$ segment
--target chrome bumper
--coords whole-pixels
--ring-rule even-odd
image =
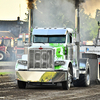
[[[61,82],[67,80],[67,71],[16,71],[17,80],[28,82]]]

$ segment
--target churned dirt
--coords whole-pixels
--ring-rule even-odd
[[[70,90],[63,90],[61,86],[62,85],[56,86],[47,85],[45,86],[35,86],[27,85],[27,88],[25,89],[20,89],[17,87],[16,82],[14,75],[8,75],[4,76],[0,76],[0,100],[100,100],[100,87],[99,83],[98,85],[92,85],[89,87],[75,87],[71,86]]]

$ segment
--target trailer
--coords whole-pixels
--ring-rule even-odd
[[[88,58],[89,59],[90,69],[90,75],[91,83],[94,83],[92,84],[96,83],[96,84],[100,83],[100,54],[92,53],[84,53],[82,54],[83,58]]]
[[[98,28],[98,32],[97,36],[94,41],[94,44],[92,45],[80,45],[80,49],[81,57],[85,58],[89,58],[89,63],[91,68],[90,69],[90,74],[91,80],[94,84],[94,81],[96,83],[100,83],[100,28]],[[98,26],[100,26],[100,24],[98,21]]]
[[[98,45],[93,45],[89,46],[80,46],[80,51],[82,59],[83,58],[88,58],[89,60],[90,68],[90,72],[91,82],[96,83],[100,83],[100,46]]]

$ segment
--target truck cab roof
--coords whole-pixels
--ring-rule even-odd
[[[73,29],[69,28],[45,28],[47,29],[43,28],[36,28],[38,29],[33,29],[32,35],[66,35],[68,33],[73,33]]]

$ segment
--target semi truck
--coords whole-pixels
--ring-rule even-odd
[[[21,59],[22,58],[22,54],[24,54],[24,43],[27,43],[28,41],[28,34],[24,33],[20,34],[19,35],[16,42],[17,42],[16,47],[15,45],[16,58],[17,59]]]
[[[19,88],[26,88],[26,83],[41,85],[44,84],[52,84],[56,85],[58,83],[62,83],[62,88],[68,90],[72,84],[75,86],[89,86],[91,81],[91,75],[90,77],[91,67],[89,63],[89,59],[86,56],[88,55],[84,55],[84,58],[82,58],[78,60],[77,57],[78,53],[79,53],[77,49],[76,34],[71,28],[35,28],[37,29],[33,29],[32,36],[32,45],[29,47],[25,49],[28,49],[24,51],[26,51],[25,54],[22,55],[22,59],[18,59],[16,63],[15,68],[16,74],[17,84]]]
[[[29,83],[35,85],[50,84],[57,85],[58,83],[62,83],[62,88],[68,90],[70,87],[72,83],[74,87],[75,86],[88,86],[93,82],[99,83],[100,81],[100,54],[96,52],[96,53],[91,50],[87,48],[84,49],[87,51],[91,51],[93,52],[85,52],[80,45],[80,29],[79,25],[80,21],[79,11],[79,4],[85,1],[83,0],[79,0],[75,1],[75,32],[70,28],[34,28],[31,35],[31,8],[29,11],[29,44],[31,39],[31,45],[31,46],[25,48],[24,54],[22,55],[22,59],[18,59],[16,62],[15,68],[17,83],[18,87],[22,89],[25,88],[26,88],[26,84]],[[80,51],[83,51],[81,55],[80,57]]]

